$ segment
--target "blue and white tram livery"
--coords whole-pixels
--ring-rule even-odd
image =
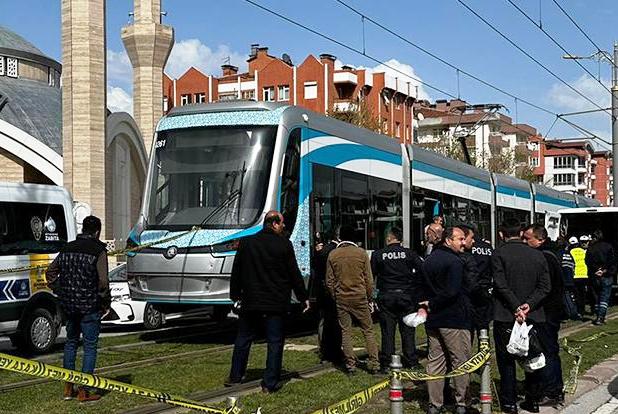
[[[153,144],[140,219],[129,236],[130,245],[140,245],[180,236],[173,240],[147,247],[128,258],[127,274],[133,298],[164,306],[229,304],[229,277],[238,240],[260,231],[265,212],[276,208],[283,213],[303,276],[309,281],[312,248],[320,235],[333,232],[340,225],[352,226],[365,249],[373,250],[383,246],[386,231],[393,225],[402,226],[409,245],[420,248],[424,228],[436,214],[444,215],[448,224],[471,222],[477,225],[482,236],[495,241],[497,223],[509,216],[527,222],[544,220],[559,209],[580,203],[594,204],[594,200],[581,199],[504,175],[493,174],[412,145],[401,145],[394,139],[298,107],[260,102],[230,102],[175,108],[159,122]]]

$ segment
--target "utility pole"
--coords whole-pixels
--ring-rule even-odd
[[[612,93],[612,172],[613,182],[612,188],[613,192],[613,206],[618,207],[618,162],[616,162],[618,155],[618,66],[618,43],[614,43],[612,66],[612,85],[611,89]]]

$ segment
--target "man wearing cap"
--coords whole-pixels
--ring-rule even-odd
[[[589,240],[587,235],[582,235],[579,239],[579,245],[571,249],[570,253],[573,258],[574,264],[574,282],[575,296],[578,313],[583,317],[585,314],[585,306],[588,287],[588,271],[585,260]]]

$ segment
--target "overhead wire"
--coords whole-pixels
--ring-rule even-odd
[[[368,54],[363,51],[356,48],[318,31],[279,13],[264,6],[252,0],[243,0],[246,2],[262,10],[305,30],[309,31],[315,35],[327,40],[355,53],[361,55],[374,62],[384,66],[426,86],[431,89],[441,93],[453,99],[458,99],[455,95],[441,89],[431,84],[416,77],[410,75],[395,67],[384,62],[373,56]]]
[[[595,102],[587,96],[567,82],[546,66],[516,43],[508,36],[501,31],[494,25],[482,16],[475,10],[468,5],[464,0],[455,0],[504,39],[515,48],[551,75],[556,79],[578,95],[583,98],[597,108],[601,108],[598,103]]]
[[[583,29],[572,17],[559,3],[557,0],[552,0],[553,2],[558,8],[573,24],[588,40],[596,49],[600,53],[605,54],[606,52],[601,49],[598,45]],[[608,59],[612,66],[616,67],[617,63],[610,59]]]
[[[571,55],[571,53],[564,48],[559,42],[540,25],[535,22],[526,12],[511,0],[505,0],[510,4],[521,14],[536,27],[540,30],[557,46],[567,55]],[[607,92],[611,94],[610,90],[601,80],[596,78],[594,74],[593,74],[583,65],[577,60],[573,61],[584,70],[589,76],[597,81]]]
[[[363,21],[367,20],[383,30],[420,51],[449,67],[457,71],[458,79],[458,92],[459,90],[459,73],[463,74],[476,81],[509,97],[513,98],[515,102],[522,102],[531,107],[551,115],[555,117],[554,122],[548,131],[548,133],[552,130],[554,125],[558,119],[563,120],[562,116],[566,114],[558,114],[548,109],[533,103],[526,99],[518,96],[503,89],[453,64],[448,61],[405,37],[391,29],[342,0],[335,0],[340,4],[360,16]],[[515,128],[529,135],[529,133],[513,124]],[[611,108],[600,108],[593,111],[606,111]],[[568,125],[572,127],[571,123],[564,122]],[[599,140],[606,141],[602,138],[598,137]]]
[[[406,73],[397,68],[390,65],[367,53],[325,34],[321,32],[260,4],[253,0],[243,0],[246,2],[276,17],[344,48],[397,72],[453,99],[458,99],[455,95],[441,89],[427,82]],[[374,24],[421,51],[429,55],[435,59],[484,85],[493,89],[503,94],[526,104],[531,107],[563,120],[567,124],[579,131],[571,121],[567,122],[560,115],[550,110],[504,90],[452,64],[444,59],[417,45],[407,39],[384,26],[368,16],[358,11],[340,0],[335,0]],[[510,124],[516,129],[528,135],[532,134],[514,124]],[[606,142],[604,139],[594,134],[591,134],[593,138]]]

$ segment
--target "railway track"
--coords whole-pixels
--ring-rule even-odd
[[[113,374],[121,373],[136,367],[143,367],[155,365],[159,363],[177,359],[192,357],[201,357],[207,355],[220,353],[233,349],[233,345],[221,345],[203,349],[160,356],[122,363],[102,367],[95,369],[95,374],[103,376]],[[0,394],[2,393],[52,382],[52,379],[38,378],[34,379],[0,385]],[[314,330],[295,333],[288,335],[289,338],[294,338],[312,335]],[[265,340],[259,340],[257,344],[263,344]],[[115,347],[107,347],[108,350]],[[123,349],[127,349],[126,345]]]

